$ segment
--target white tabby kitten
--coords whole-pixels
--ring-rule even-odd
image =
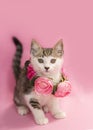
[[[58,98],[57,98],[52,94],[47,96],[43,95],[37,95],[34,91],[33,89],[34,87],[26,76],[26,71],[27,71],[26,67],[27,65],[26,63],[23,69],[20,68],[20,61],[22,53],[22,45],[19,41],[19,40],[14,37],[13,36],[13,40],[16,46],[16,52],[15,57],[13,61],[13,68],[16,80],[16,85],[14,95],[14,101],[15,103],[19,114],[23,115],[28,113],[30,111],[32,112],[35,122],[40,125],[43,125],[48,123],[48,118],[46,117],[44,112],[50,112],[53,116],[54,117],[58,119],[63,118],[66,116],[59,106]],[[36,42],[38,41],[32,40],[31,45],[31,59],[30,64],[32,65],[38,76],[42,76],[45,77],[50,78],[53,80],[53,84],[55,85],[58,84],[61,78],[61,71],[63,63],[63,52],[64,54],[63,48],[63,44],[62,40],[59,40],[56,45],[52,48],[42,48],[39,43]]]

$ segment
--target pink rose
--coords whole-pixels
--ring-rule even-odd
[[[39,94],[42,94],[47,95],[52,93],[53,87],[52,83],[48,78],[40,77],[36,79],[35,82],[35,92]]]
[[[33,67],[29,65],[27,68],[27,77],[28,79],[32,79],[36,74],[36,73],[33,68]]]
[[[63,97],[67,95],[71,92],[71,85],[69,81],[66,81],[59,83],[57,87],[57,91],[55,92],[55,96],[58,97]]]

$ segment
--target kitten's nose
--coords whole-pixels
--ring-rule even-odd
[[[43,67],[47,70],[50,68],[48,67]]]

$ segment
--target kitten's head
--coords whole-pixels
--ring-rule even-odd
[[[43,75],[46,76],[53,74],[57,74],[57,72],[59,72],[61,70],[63,62],[63,52],[64,54],[63,45],[63,41],[61,40],[58,41],[53,48],[45,48],[41,47],[41,46],[37,41],[33,40],[32,39],[31,46],[31,64],[32,64],[35,71],[39,74],[43,76]]]

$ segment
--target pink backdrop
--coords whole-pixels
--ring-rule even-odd
[[[15,0],[16,1],[10,0],[0,0],[0,130],[31,130],[29,129],[38,130],[51,130],[49,129],[58,130],[56,129],[63,130],[93,130],[93,57],[92,59],[93,53],[93,1],[91,0],[32,0],[19,0],[21,1]],[[54,120],[48,113],[47,116],[49,117],[50,123],[45,126],[37,126],[32,119],[31,114],[23,117],[17,114],[12,100],[13,96],[13,92],[15,84],[15,80],[12,71],[12,66],[11,68],[12,63],[13,55],[14,57],[15,47],[11,39],[12,36],[16,36],[22,41],[24,48],[24,52],[22,62],[23,66],[24,61],[29,58],[30,44],[32,38],[37,39],[43,46],[50,47],[54,45],[60,38],[63,38],[65,49],[65,54],[64,58],[65,58],[64,66],[67,73],[71,81],[73,86],[73,90],[71,95],[67,97],[62,99],[61,102],[63,109],[67,114],[67,118],[63,120]]]

